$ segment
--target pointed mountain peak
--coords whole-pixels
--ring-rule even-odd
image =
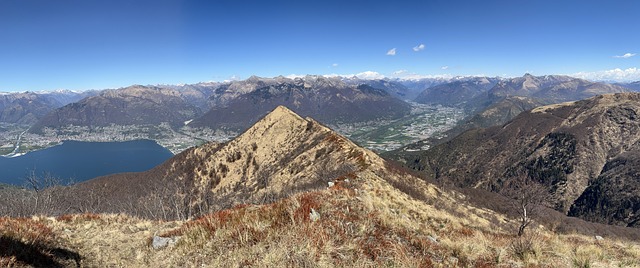
[[[288,108],[282,105],[279,105],[271,112],[266,116],[269,117],[275,117],[279,118],[286,117],[294,117],[297,119],[304,120],[303,118]]]
[[[284,106],[280,105],[257,122],[245,132],[245,134],[256,135],[257,132],[259,136],[265,135],[269,132],[287,132],[291,130],[299,128],[306,129],[308,124],[313,124],[313,123],[303,118],[291,110]]]

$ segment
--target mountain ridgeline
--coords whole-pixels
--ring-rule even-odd
[[[435,105],[458,106],[468,111],[469,116],[448,132],[444,140],[425,141],[421,143],[437,144],[458,135],[467,130],[480,127],[487,127],[505,124],[520,113],[542,105],[552,104],[570,101],[574,101],[603,94],[627,92],[632,90],[622,86],[589,81],[572,77],[559,75],[534,76],[526,73],[523,77],[507,79],[481,77],[463,78],[426,89],[415,100],[416,102]],[[408,145],[408,148],[419,146]]]
[[[45,128],[56,128],[71,125],[78,126],[97,127],[113,125],[136,125],[159,124],[165,122],[178,126],[202,113],[198,107],[187,102],[181,95],[181,91],[165,88],[141,86],[132,86],[126,88],[102,91],[99,95],[88,97],[77,102],[66,105],[53,111],[45,116],[31,128],[31,132],[41,132]]]
[[[547,187],[552,196],[554,205],[557,210],[594,221],[632,226],[637,226],[638,214],[637,200],[640,193],[637,189],[637,175],[640,169],[635,163],[640,139],[640,93],[620,93],[602,95],[579,101],[544,106],[523,112],[505,125],[467,131],[451,140],[424,152],[404,154],[404,162],[410,167],[423,172],[432,178],[443,183],[449,183],[462,187],[473,187],[499,192],[505,183],[519,174],[523,174]]]
[[[64,105],[77,101],[87,96],[90,96],[97,93],[94,91],[77,92],[62,90],[63,91],[43,92],[28,92],[8,93],[0,94],[0,122],[27,125],[33,124],[53,110]]]
[[[345,82],[340,78],[330,78],[319,76],[309,76],[293,79],[283,77],[269,78],[254,77],[245,80],[222,83],[203,83],[191,85],[171,86],[133,86],[119,89],[102,91],[98,95],[89,97],[53,110],[45,110],[35,119],[42,118],[31,128],[31,132],[40,133],[46,128],[56,129],[72,126],[100,127],[114,125],[155,125],[166,122],[175,128],[183,126],[190,121],[189,126],[228,129],[236,131],[245,130],[260,118],[279,105],[286,105],[304,116],[311,116],[324,123],[348,123],[382,119],[396,118],[409,114],[411,105],[389,94],[390,88],[376,88],[363,83],[354,84]],[[400,84],[381,83],[389,87],[402,88]]]
[[[295,79],[280,78],[273,81],[261,81],[255,82],[255,79],[249,79],[236,86],[236,88],[249,89],[247,93],[231,97],[236,92],[231,88],[220,96],[220,105],[214,107],[203,116],[193,121],[190,125],[195,127],[228,128],[236,130],[242,130],[253,124],[260,118],[279,105],[287,106],[295,112],[303,116],[310,116],[325,124],[334,123],[348,123],[361,122],[384,118],[398,118],[408,114],[410,110],[409,104],[392,96],[387,91],[363,84],[357,85],[350,85],[337,78],[328,78],[320,76],[309,76]]]

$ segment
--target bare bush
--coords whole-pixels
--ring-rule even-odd
[[[542,207],[548,204],[550,199],[550,195],[545,187],[539,183],[534,181],[524,174],[519,174],[510,180],[509,180],[506,186],[501,189],[500,193],[512,199],[511,206],[512,210],[517,213],[519,222],[518,232],[518,236],[522,236],[524,234],[525,230],[530,224],[535,216],[541,211]]]

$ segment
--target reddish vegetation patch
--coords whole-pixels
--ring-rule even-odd
[[[320,195],[318,192],[310,192],[301,194],[298,198],[300,205],[294,212],[294,219],[298,222],[307,221],[311,220],[310,219],[311,208],[318,210],[320,207],[319,199]]]
[[[102,218],[99,214],[91,213],[86,213],[84,214],[68,214],[62,215],[56,218],[58,221],[67,222],[76,222],[87,221],[98,220]]]
[[[349,265],[355,259],[364,257],[383,266],[388,260],[400,258],[413,259],[419,267],[433,267],[433,260],[442,261],[440,256],[447,255],[446,250],[425,237],[417,235],[399,227],[389,226],[381,220],[377,212],[368,212],[364,206],[353,197],[357,194],[350,188],[353,184],[341,180],[328,190],[308,192],[270,204],[259,206],[241,206],[217,212],[187,223],[178,229],[161,236],[172,236],[183,235],[193,231],[204,231],[209,233],[203,237],[216,237],[216,244],[224,245],[225,249],[229,249],[253,245],[274,240],[285,239],[282,235],[286,234],[286,244],[309,244],[314,250],[315,258],[319,259],[321,254],[328,254],[336,265]],[[320,213],[320,218],[314,222],[309,218],[312,209]],[[460,235],[472,235],[473,230],[462,230]],[[269,227],[258,229],[256,222],[262,222]],[[346,177],[353,178],[350,174]]]

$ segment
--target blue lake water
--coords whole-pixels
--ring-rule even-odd
[[[144,171],[152,168],[173,156],[170,151],[151,140],[137,140],[124,142],[89,142],[67,141],[60,145],[37,151],[31,152],[21,156],[9,158],[0,157],[0,183],[23,185],[25,181],[24,178],[33,172],[40,177],[47,174],[65,181],[70,179],[76,182],[84,181],[99,176],[116,173]]]

